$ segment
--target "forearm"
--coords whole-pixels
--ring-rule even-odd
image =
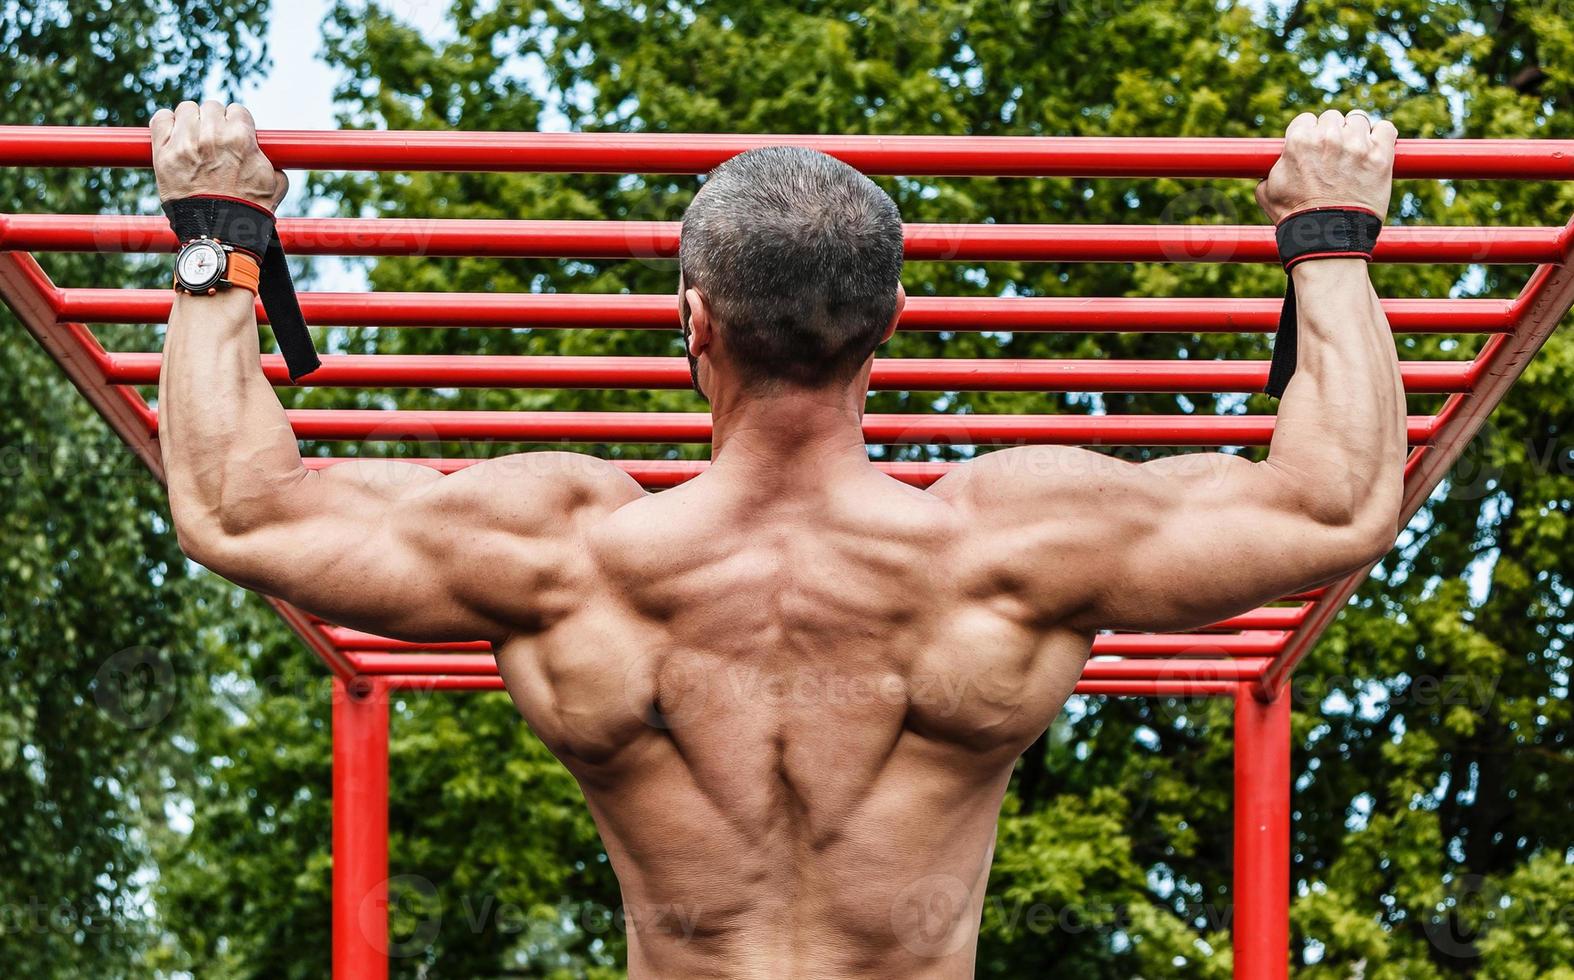
[[[260,367],[260,350],[252,293],[236,287],[213,296],[176,295],[166,338],[159,388],[159,436],[175,527],[187,550],[201,550],[254,528],[258,523],[277,518],[289,489],[300,483],[305,474],[294,435],[280,403]]]
[[[1401,473],[1406,445],[1404,393],[1391,331],[1368,277],[1366,262],[1356,259],[1325,259],[1300,263],[1293,270],[1298,312],[1299,353],[1296,371],[1280,404],[1268,465],[1276,471],[1293,504],[1321,523],[1385,532],[1391,542],[1401,487]]]

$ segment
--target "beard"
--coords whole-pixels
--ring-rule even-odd
[[[708,398],[700,385],[698,377],[697,359],[690,354],[686,356],[689,362],[691,377],[691,383],[694,391],[709,405]]]
[[[698,374],[698,365],[697,358],[690,352],[690,328],[689,323],[690,313],[686,297],[686,291],[683,280],[680,275],[679,307],[681,330],[684,352],[690,366],[691,382],[694,391],[709,405],[709,401],[700,385]]]

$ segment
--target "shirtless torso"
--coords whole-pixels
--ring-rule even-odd
[[[624,893],[631,978],[970,977],[997,816],[1016,757],[1048,726],[1073,689],[1099,629],[1190,629],[1366,566],[1394,540],[1404,451],[1403,401],[1392,340],[1360,260],[1308,261],[1293,272],[1301,302],[1301,367],[1282,403],[1268,460],[1207,453],[1134,465],[1073,447],[1018,447],[981,455],[923,491],[892,480],[869,464],[859,427],[869,367],[846,390],[755,393],[707,364],[715,463],[691,483],[651,495],[609,462],[558,452],[503,457],[445,476],[413,464],[367,461],[305,471],[291,429],[258,364],[258,336],[249,293],[177,297],[165,349],[158,419],[175,525],[186,553],[227,577],[349,626],[414,640],[489,639],[522,716],[581,783]],[[1332,113],[1292,123],[1286,155],[1258,195],[1272,217],[1335,197],[1386,211],[1393,136]],[[257,149],[250,117],[239,107],[185,104],[152,120],[156,166],[164,198],[211,192],[276,202],[283,185]]]
[[[506,641],[499,662],[524,717],[580,780],[622,884],[635,973],[665,977],[968,976],[999,804],[1014,761],[1057,712],[1081,672],[1090,636],[1054,624],[1012,594],[1011,569],[964,504],[898,483],[867,466],[843,479],[788,496],[707,475],[670,492],[627,502],[590,526],[547,625]]]

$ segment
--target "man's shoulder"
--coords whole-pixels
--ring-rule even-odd
[[[1053,495],[1077,496],[1097,493],[1122,479],[1130,464],[1097,452],[1070,446],[1023,446],[992,451],[961,464],[933,484],[929,490],[931,494],[969,511],[985,512],[1021,503],[1041,504]]]
[[[549,530],[565,530],[580,523],[576,517],[606,515],[648,495],[638,482],[612,463],[589,455],[567,452],[533,452],[493,457],[462,468],[431,485],[426,505],[435,515],[462,516],[502,531],[529,532],[533,536]]]
[[[491,458],[460,471],[475,492],[528,492],[539,498],[545,497],[572,506],[594,506],[614,508],[646,496],[646,492],[634,478],[610,461],[586,454],[561,451],[544,451],[512,454]]]

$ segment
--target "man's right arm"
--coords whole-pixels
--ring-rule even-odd
[[[280,598],[341,624],[404,640],[501,640],[518,630],[540,628],[576,602],[585,580],[584,534],[595,519],[644,494],[639,485],[609,462],[569,453],[532,453],[493,459],[446,476],[412,462],[366,459],[308,471],[287,415],[261,368],[253,294],[237,287],[207,295],[178,294],[172,308],[159,383],[159,436],[174,526],[185,554],[239,584]],[[287,185],[259,148],[251,115],[239,106],[186,102],[151,119],[154,166],[163,200],[211,194],[237,197],[271,210]]]
[[[1279,408],[1268,458],[1258,463],[1226,454],[1189,454],[1136,465],[1079,449],[1028,447],[987,454],[936,484],[933,490],[973,513],[991,563],[1000,562],[1028,615],[1090,631],[1106,628],[1174,630],[1198,627],[1364,568],[1388,550],[1398,532],[1405,440],[1404,395],[1391,333],[1362,259],[1304,261],[1293,269],[1299,308],[1300,361]],[[1386,212],[1393,160],[1392,126],[1327,114],[1297,118],[1287,134],[1285,155],[1259,190],[1259,199],[1273,219],[1307,207],[1353,205]]]

